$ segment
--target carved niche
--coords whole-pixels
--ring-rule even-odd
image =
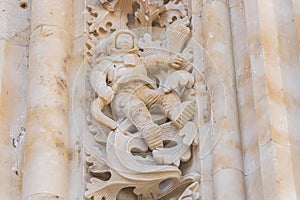
[[[86,199],[101,200],[152,200],[156,199],[167,200],[199,200],[200,170],[196,168],[198,160],[195,154],[198,148],[199,140],[198,135],[199,129],[196,122],[197,107],[195,97],[195,69],[193,65],[193,51],[191,43],[190,12],[189,1],[179,0],[100,0],[88,2],[87,11],[87,21],[89,33],[89,38],[87,42],[87,53],[91,70],[88,77],[95,98],[91,100],[90,113],[87,119],[89,129],[94,141],[86,150],[87,175],[88,179],[86,187]]]

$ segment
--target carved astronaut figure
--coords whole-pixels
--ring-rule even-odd
[[[161,129],[152,119],[149,109],[152,105],[157,104],[161,105],[162,109],[167,117],[179,128],[183,127],[187,121],[191,119],[194,113],[194,101],[181,102],[179,97],[174,91],[165,92],[162,86],[157,87],[156,83],[147,76],[147,67],[157,65],[168,65],[174,68],[179,69],[184,61],[180,56],[172,57],[164,55],[153,55],[143,58],[139,57],[136,37],[130,30],[121,30],[113,33],[110,45],[108,51],[108,56],[102,57],[98,60],[98,64],[94,67],[91,73],[91,85],[98,95],[98,98],[93,102],[92,113],[101,124],[106,125],[112,129],[116,128],[116,125],[107,125],[104,120],[99,117],[103,105],[111,104],[112,111],[114,119],[117,123],[121,123],[124,119],[128,118],[143,135],[149,148],[152,150],[163,147],[163,143],[161,135]],[[189,84],[194,81],[189,80]]]

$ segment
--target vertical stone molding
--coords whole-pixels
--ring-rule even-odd
[[[253,92],[256,114],[256,120],[258,135],[260,158],[260,164],[264,199],[295,199],[299,198],[299,157],[299,123],[296,122],[299,117],[300,112],[299,107],[299,77],[300,75],[297,39],[294,10],[292,1],[251,1],[245,0],[245,7],[248,31],[248,38],[251,57],[251,63],[253,82]]]
[[[207,0],[203,2],[203,25],[204,47],[207,52],[209,58],[206,59],[208,71],[217,71],[207,79],[213,79],[211,84],[211,93],[213,117],[213,143],[215,143],[213,150],[213,164],[212,168],[215,194],[215,199],[219,200],[224,199],[240,200],[245,199],[244,184],[243,169],[242,150],[240,136],[238,115],[236,89],[235,82],[235,75],[231,34],[231,28],[228,1],[220,0],[215,1]],[[215,80],[219,76],[221,80]]]
[[[203,11],[203,0],[193,0],[191,5],[192,9],[192,27],[197,27],[192,29],[193,38],[194,54],[197,55],[194,59],[194,65],[198,72],[195,76],[196,82],[196,87],[197,104],[199,109],[197,117],[198,126],[203,128],[199,131],[200,145],[198,158],[200,158],[200,165],[201,177],[200,183],[201,191],[201,200],[209,200],[214,199],[214,190],[212,174],[211,170],[212,166],[212,156],[211,152],[212,144],[212,130],[210,127],[210,96],[205,92],[207,77],[205,77],[206,70],[205,55],[205,50],[203,47],[204,42],[203,33],[202,13]]]
[[[27,110],[27,132],[24,155],[25,154],[23,188],[23,199],[29,200],[48,199],[67,199],[68,184],[68,80],[68,67],[70,62],[71,42],[70,32],[72,4],[71,0],[64,1],[56,0],[52,1],[42,0],[32,0],[31,25],[31,35],[29,51],[29,58]]]
[[[0,167],[1,165],[0,174],[0,199],[3,200],[19,199],[21,190],[20,186],[22,182],[22,169],[23,147],[23,143],[26,131],[25,126],[26,98],[26,90],[27,62],[28,62],[27,58],[28,48],[23,46],[14,45],[4,41],[0,41],[0,64],[1,68],[0,75],[1,79],[0,90],[1,95],[0,104]]]
[[[237,96],[238,100],[239,120],[243,151],[243,159],[245,180],[245,193],[246,199],[250,200],[263,199],[263,192],[260,168],[260,161],[258,143],[258,135],[256,127],[256,115],[254,105],[251,68],[247,29],[247,21],[245,15],[244,1],[240,0],[229,0],[232,38],[234,58],[236,76]]]

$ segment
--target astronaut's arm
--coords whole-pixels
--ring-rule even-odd
[[[98,94],[102,93],[101,92],[101,88],[105,87],[107,86],[106,81],[106,73],[98,70],[97,69],[93,69],[91,72],[90,78],[90,82],[92,87],[97,93]]]
[[[174,56],[159,54],[161,55],[154,55],[148,56],[144,58],[144,64],[148,67],[150,67],[160,65],[167,65],[175,69],[181,69],[184,64],[187,61],[179,55],[174,55]]]
[[[92,87],[100,98],[102,98],[104,101],[109,102],[113,99],[114,95],[114,93],[111,87],[108,86],[106,82],[107,77],[107,73],[101,66],[101,64],[103,65],[106,63],[99,63],[99,64],[92,69],[90,76],[90,82]],[[99,65],[100,64],[100,67]]]
[[[148,56],[143,59],[144,64],[145,64],[150,67],[152,66],[161,65],[167,65],[168,63],[169,56],[167,55],[150,55],[152,56]]]

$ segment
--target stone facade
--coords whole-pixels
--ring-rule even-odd
[[[5,0],[0,2],[0,91],[1,95],[0,158],[0,200],[37,200],[41,199],[84,200],[149,200],[153,199],[168,200],[221,200],[225,199],[242,200],[269,200],[300,199],[300,95],[300,0],[131,0],[30,0]]]

